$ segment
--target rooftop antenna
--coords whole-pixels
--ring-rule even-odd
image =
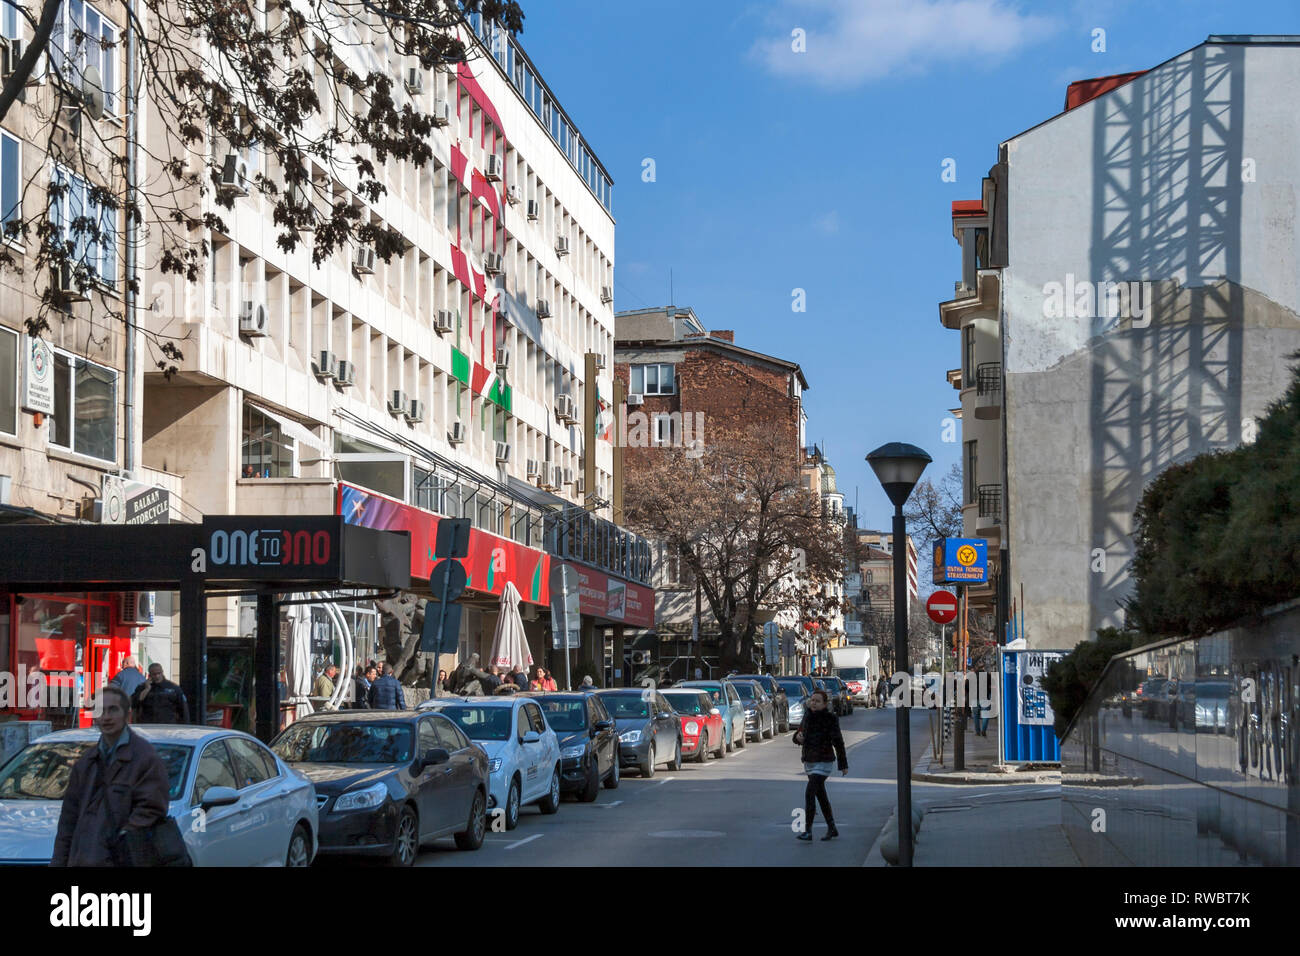
[[[675,306],[675,298],[673,284],[673,271],[670,267],[670,306]]]

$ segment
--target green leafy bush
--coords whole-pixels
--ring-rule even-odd
[[[1097,633],[1097,641],[1081,641],[1070,653],[1051,665],[1042,680],[1042,687],[1047,692],[1055,715],[1054,728],[1058,738],[1062,738],[1070,722],[1081,707],[1113,655],[1125,652],[1144,642],[1139,633],[1111,628],[1100,628]]]

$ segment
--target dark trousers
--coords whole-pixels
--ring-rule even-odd
[[[821,808],[823,815],[828,823],[833,822],[833,815],[825,785],[826,777],[819,774],[809,774],[805,792],[805,817],[807,828],[810,829],[815,818],[815,808],[818,803]]]

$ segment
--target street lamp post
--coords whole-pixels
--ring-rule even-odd
[[[914,445],[894,442],[882,446],[865,456],[895,508],[893,519],[893,547],[895,672],[908,675],[907,694],[912,692],[908,658],[906,525],[903,507],[925,468],[932,460],[926,452]],[[904,704],[897,709],[896,722],[898,857],[898,865],[911,867],[913,859],[913,841],[910,774],[911,765],[909,711],[904,694]]]

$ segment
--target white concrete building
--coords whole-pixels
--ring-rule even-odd
[[[1300,123],[1290,95],[1300,81],[1300,37],[1210,37],[1206,42],[1144,72],[1071,84],[1066,111],[1004,142],[979,204],[987,222],[959,236],[969,268],[963,296],[940,307],[945,325],[975,328],[974,357],[962,366],[963,428],[978,430],[974,512],[966,531],[998,533],[1009,553],[1003,602],[1024,590],[1025,636],[1032,647],[1068,647],[1123,619],[1122,601],[1131,593],[1132,514],[1147,483],[1173,463],[1252,440],[1254,419],[1285,391],[1290,354],[1300,347],[1300,264],[1295,225],[1300,169],[1294,158]],[[970,372],[1001,361],[1001,391],[975,395],[974,408],[1002,406],[1005,454],[1003,475],[985,467],[1000,449],[996,432],[966,411]],[[1000,529],[980,528],[979,493],[986,483],[1005,489],[1004,522]]]

